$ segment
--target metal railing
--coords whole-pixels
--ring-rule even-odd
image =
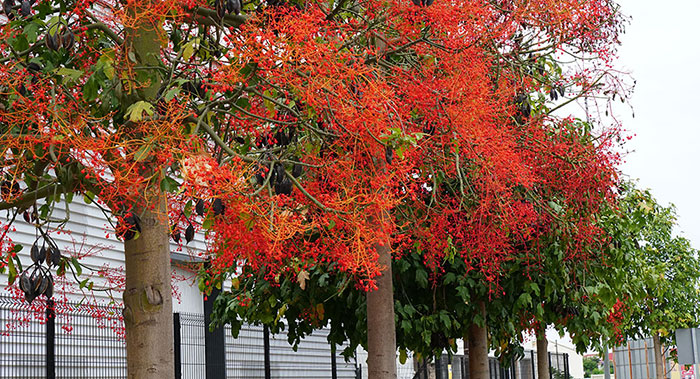
[[[436,379],[469,379],[469,360],[468,356],[460,355],[454,355],[450,357],[444,355],[429,364],[424,361],[415,363],[415,373],[412,379],[423,379],[432,378],[434,373]],[[521,359],[513,360],[507,365],[503,365],[497,358],[490,357],[488,362],[490,379],[537,379],[536,360],[536,352],[527,350]],[[546,379],[570,379],[568,359],[569,360],[568,354],[549,353],[550,377]]]
[[[29,306],[25,301],[0,296],[0,379],[49,378],[121,379],[127,376],[126,350],[120,309],[90,306],[66,303],[56,304],[38,299]],[[284,338],[268,337],[269,343],[265,344],[265,334],[262,327],[245,325],[236,340],[231,335],[229,326],[219,331],[219,342],[208,333],[204,314],[174,313],[175,375],[176,379],[231,378],[259,378],[294,377],[355,379],[356,375],[356,363],[347,363],[336,353],[334,358],[324,336],[308,336],[295,352]]]

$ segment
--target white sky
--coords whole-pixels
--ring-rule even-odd
[[[665,205],[672,203],[676,204],[679,217],[679,232],[692,241],[695,248],[700,248],[700,171],[697,167],[700,162],[700,70],[700,0],[618,0],[624,14],[632,16],[631,22],[622,38],[622,46],[620,50],[620,66],[631,73],[637,84],[631,100],[636,118],[631,117],[631,110],[623,104],[616,103],[616,113],[622,118],[624,128],[637,136],[626,146],[634,152],[628,154],[622,170],[632,178],[638,178],[641,187],[649,188],[660,203]]]

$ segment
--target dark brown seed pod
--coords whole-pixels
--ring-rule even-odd
[[[32,283],[30,277],[27,272],[28,271],[26,271],[21,274],[19,284],[20,289],[26,294],[30,292],[32,288]]]
[[[20,10],[20,14],[25,18],[29,16],[31,12],[31,5],[29,1],[27,0],[22,0]]]
[[[214,213],[215,217],[216,216],[224,214],[225,208],[224,204],[220,198],[215,198],[212,204],[212,209]]]
[[[199,216],[203,216],[205,212],[205,204],[203,199],[198,199],[195,206],[195,211]]]
[[[296,178],[300,177],[302,175],[303,171],[303,166],[295,163],[292,170],[292,175]]]
[[[29,292],[31,293],[25,293],[25,300],[29,303],[31,304],[33,301],[33,300],[38,296],[32,293],[34,292]]]
[[[171,234],[172,239],[177,243],[179,243],[181,238],[181,234],[179,230],[174,230]]]
[[[186,228],[185,235],[185,239],[187,243],[191,242],[194,238],[194,236],[195,232],[193,227],[191,224]]]
[[[274,179],[276,183],[280,183],[285,179],[289,180],[286,178],[284,166],[281,164],[277,164],[275,167],[274,172],[275,170],[275,176],[270,179]]]
[[[141,233],[140,218],[135,213],[129,212],[123,219],[123,225],[117,225],[117,236],[121,238],[125,241],[131,240],[135,238],[137,232]]]
[[[75,39],[73,32],[70,29],[66,29],[62,35],[61,38],[62,44],[65,49],[71,51],[74,45]]]
[[[23,212],[23,218],[25,222],[30,223],[31,223],[30,213],[28,211],[24,211],[26,212]]]
[[[228,0],[227,5],[227,9],[229,13],[232,13],[237,15],[241,12],[242,8],[242,5],[240,0]]]
[[[62,258],[60,250],[56,247],[55,246],[48,249],[47,254],[46,261],[49,266],[54,265],[52,266],[57,266],[59,265]]]
[[[51,50],[56,51],[60,48],[60,40],[57,35],[54,35],[49,32],[48,32],[45,38],[46,43],[47,47]]]
[[[47,252],[47,250],[45,246],[42,246],[37,257],[39,263],[41,264],[45,260]]]
[[[36,288],[36,294],[37,296],[45,293],[48,288],[50,280],[50,276],[46,275],[41,275],[39,278],[38,282],[38,286]]]
[[[385,149],[385,157],[387,164],[391,165],[393,160],[393,150],[390,146],[386,146]]]
[[[30,253],[30,257],[33,262],[37,262],[39,258],[39,248],[37,244],[37,242],[36,241],[32,247],[31,246]]]
[[[12,9],[14,5],[14,0],[4,0],[3,3],[3,11],[10,21],[14,19],[14,14],[12,14]]]
[[[279,194],[290,195],[292,191],[292,184],[291,180],[287,177],[285,176],[282,180],[277,182],[275,185],[274,190],[275,188],[275,193],[279,195]]]
[[[41,292],[38,292],[38,290],[41,285],[42,278],[42,274],[40,270],[38,265],[33,272],[30,277],[31,286],[30,287],[30,293],[33,297],[34,298],[38,296]]]
[[[46,288],[43,292],[44,295],[48,298],[52,298],[54,291],[54,281],[52,277],[52,276],[49,275],[47,278],[47,284]]]

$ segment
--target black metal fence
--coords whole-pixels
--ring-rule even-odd
[[[121,329],[121,322],[116,310],[108,308],[96,308],[76,307],[70,304],[59,304],[58,311],[52,301],[43,302],[37,298],[32,307],[10,298],[0,297],[0,378],[93,378],[114,379],[126,377],[126,353],[123,340],[111,325],[116,322],[116,330]]]
[[[412,379],[425,379],[432,378],[431,372],[434,372],[436,379],[469,379],[469,360],[468,356],[460,355],[454,355],[450,357],[443,355],[430,364],[423,362],[416,362],[415,367],[415,373]],[[490,357],[488,362],[490,379],[537,379],[536,358],[536,352],[532,351],[526,351],[524,356],[520,359],[511,361],[508,365],[504,365],[496,358]],[[548,355],[550,366],[550,377],[546,379],[571,379],[568,362],[569,358],[567,354],[550,353]]]
[[[127,377],[126,352],[120,310],[106,307],[82,306],[61,303],[56,305],[38,299],[29,307],[25,302],[0,296],[0,379],[48,378],[67,378],[114,379]],[[174,313],[175,378],[182,379],[307,377],[312,378],[356,378],[356,366],[354,362],[346,363],[342,357],[333,356],[324,336],[310,336],[312,341],[303,340],[298,351],[293,351],[285,339],[266,337],[262,327],[244,326],[236,340],[231,335],[229,326],[211,334],[205,324],[205,314]]]
[[[42,378],[67,378],[114,379],[127,377],[126,351],[120,311],[114,308],[87,306],[78,307],[72,304],[45,302],[37,299],[30,308],[25,302],[0,296],[0,378],[7,379]],[[303,341],[297,351],[293,351],[284,338],[272,338],[262,327],[250,326],[243,327],[237,339],[232,338],[229,327],[210,333],[205,324],[205,314],[175,313],[173,317],[174,325],[176,379],[261,378],[295,377],[344,379],[359,378],[356,361],[348,363],[328,346],[324,336],[311,336]],[[468,357],[457,355],[449,358],[445,355],[432,364],[416,363],[410,373],[401,374],[402,378],[468,379]],[[536,358],[534,352],[528,351],[524,357],[505,367],[493,358],[488,361],[492,379],[536,379]],[[550,354],[549,358],[552,375],[547,379],[569,379],[568,354]]]

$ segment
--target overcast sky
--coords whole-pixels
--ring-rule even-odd
[[[664,204],[675,203],[679,216],[679,232],[692,241],[695,248],[700,248],[700,132],[700,6],[700,0],[618,0],[624,14],[631,16],[631,22],[622,38],[620,53],[620,67],[631,73],[637,84],[632,96],[635,118],[631,118],[631,111],[626,106],[617,106],[617,114],[622,118],[625,129],[637,135],[626,147],[633,149],[622,168],[630,177],[639,179],[640,186],[650,188],[657,200]]]

